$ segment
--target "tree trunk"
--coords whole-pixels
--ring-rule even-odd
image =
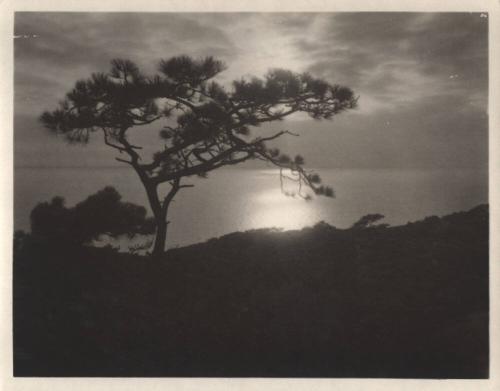
[[[172,187],[161,203],[158,193],[158,182],[152,180],[150,176],[152,172],[148,172],[144,167],[139,164],[140,157],[134,149],[134,148],[127,140],[125,134],[127,127],[120,128],[119,141],[123,148],[120,147],[120,152],[125,151],[131,157],[131,161],[124,161],[132,165],[138,175],[146,191],[147,196],[156,224],[156,232],[154,245],[152,253],[152,257],[158,259],[164,254],[165,250],[167,230],[168,223],[167,218],[168,208],[174,197],[181,187],[188,187],[180,185],[180,177],[175,178],[170,182]],[[109,145],[106,131],[104,130],[105,143]]]
[[[165,217],[161,217],[156,218],[156,233],[152,255],[153,258],[158,258],[164,254],[166,241],[167,229],[168,224]]]
[[[141,181],[144,186],[156,224],[156,232],[152,256],[153,258],[158,259],[163,255],[165,251],[167,231],[168,224],[167,217],[169,206],[176,194],[182,186],[180,186],[180,178],[176,178],[172,183],[172,187],[161,203],[158,194],[158,184],[152,182],[144,170],[135,162],[133,166],[139,176]]]
[[[167,232],[168,224],[167,217],[170,204],[174,197],[181,187],[179,184],[179,180],[177,179],[163,201],[163,203],[160,203],[158,197],[156,187],[153,191],[150,187],[148,190],[148,194],[150,194],[150,201],[155,218],[156,226],[156,232],[155,241],[152,254],[152,258],[159,259],[163,255],[165,251]]]

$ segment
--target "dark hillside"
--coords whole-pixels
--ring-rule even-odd
[[[403,226],[340,230],[324,224],[298,231],[261,230],[232,234],[200,244],[169,251],[163,261],[88,247],[76,247],[62,243],[55,246],[31,236],[18,237],[15,243],[14,276],[14,360],[16,376],[107,376],[350,377],[479,378],[488,377],[488,206],[480,206],[470,211],[458,213],[441,218],[433,217]]]

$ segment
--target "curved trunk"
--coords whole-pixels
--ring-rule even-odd
[[[172,187],[162,202],[159,201],[156,185],[145,185],[146,189],[155,220],[156,226],[156,232],[154,245],[152,253],[152,257],[158,259],[165,253],[167,230],[169,222],[167,220],[168,208],[174,197],[181,187],[179,184],[180,180],[176,179],[172,185]]]
[[[129,143],[125,135],[128,127],[121,127],[118,137],[118,141],[123,147],[116,146],[109,142],[109,135],[103,127],[105,143],[110,146],[120,150],[120,152],[125,152],[130,156],[131,160],[129,161],[117,158],[118,161],[124,162],[132,166],[138,175],[146,191],[147,196],[156,224],[156,232],[152,256],[154,258],[158,258],[165,253],[166,238],[168,222],[167,217],[168,208],[174,197],[181,187],[190,187],[180,185],[180,177],[176,177],[170,182],[166,180],[162,181],[153,180],[147,167],[139,164],[140,157],[134,149],[135,147]],[[165,198],[161,202],[158,193],[158,185],[163,182],[169,182],[172,186]]]
[[[156,223],[157,227],[152,255],[153,258],[158,258],[164,254],[165,249],[167,232],[167,228],[168,224],[165,218],[156,219]]]
[[[159,258],[164,254],[165,250],[168,223],[167,220],[167,213],[169,204],[174,194],[171,194],[173,189],[169,192],[169,194],[163,202],[160,202],[157,189],[157,185],[151,183],[143,172],[137,170],[146,191],[147,196],[154,218],[156,226],[156,231],[152,256],[154,258]]]
[[[153,250],[152,253],[153,258],[158,258],[164,253],[165,249],[167,230],[167,226],[166,215],[167,209],[166,204],[162,205],[159,199],[156,186],[152,186],[145,181],[143,181],[150,205],[154,218],[156,226],[156,231]]]

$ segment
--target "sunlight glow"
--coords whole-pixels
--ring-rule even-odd
[[[249,218],[251,225],[255,227],[264,228],[269,228],[298,229],[315,224],[319,219],[317,207],[313,201],[309,202],[300,198],[288,197],[283,194],[279,188],[260,192],[255,199],[254,212]]]

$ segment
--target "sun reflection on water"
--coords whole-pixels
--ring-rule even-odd
[[[273,227],[287,229],[298,229],[307,226],[313,225],[320,220],[318,208],[314,201],[306,201],[299,197],[290,197],[283,194],[280,189],[273,189],[260,192],[255,196],[251,215],[248,216],[250,225],[259,228],[269,228]]]

